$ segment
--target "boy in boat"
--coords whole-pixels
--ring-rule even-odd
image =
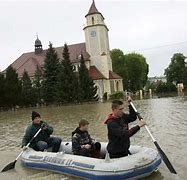
[[[55,137],[50,137],[50,136],[53,132],[53,127],[48,125],[46,122],[42,121],[41,122],[41,118],[40,114],[34,111],[32,111],[32,116],[31,114],[32,120],[32,124],[30,124],[27,128],[24,136],[22,140],[22,146],[24,150],[25,148],[25,147],[29,142],[33,136],[37,133],[40,128],[42,128],[42,130],[34,139],[31,143],[29,147],[30,147],[37,151],[44,151],[44,149],[46,149],[50,147],[52,147],[52,152],[58,152],[61,144],[61,138]]]
[[[87,120],[82,119],[79,123],[79,127],[76,128],[72,133],[72,150],[73,154],[77,155],[81,155],[83,156],[99,158],[100,157],[100,153],[101,145],[99,142],[93,142],[95,141],[91,138],[89,133],[88,132],[88,128],[89,122]]]
[[[132,136],[140,130],[140,128],[144,126],[145,124],[145,122],[143,121],[139,121],[139,124],[129,129],[129,123],[135,121],[137,118],[136,112],[133,109],[129,103],[129,114],[127,114],[123,112],[124,108],[123,106],[123,102],[119,100],[114,100],[112,103],[112,114],[109,114],[108,117],[104,123],[107,124],[108,134],[108,139],[109,141],[107,147],[108,152],[110,156],[110,158],[118,158],[126,156],[128,156],[128,154],[130,154],[129,148],[130,146],[130,137]],[[130,102],[131,100],[130,96],[129,98],[128,96],[127,101]]]

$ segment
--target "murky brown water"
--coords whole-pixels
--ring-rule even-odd
[[[30,121],[31,111],[36,110],[41,114],[43,119],[47,120],[54,128],[54,135],[62,137],[64,141],[70,140],[72,131],[76,127],[78,122],[82,117],[88,119],[90,122],[90,134],[96,139],[100,141],[107,141],[107,134],[106,127],[102,123],[108,113],[110,113],[110,103],[99,104],[90,104],[73,106],[53,107],[43,107],[45,108],[19,110],[15,112],[0,112],[0,170],[9,163],[15,160],[17,154],[21,151],[20,144],[25,129]],[[187,179],[187,97],[174,97],[170,98],[163,98],[134,101],[135,105],[148,124],[148,126],[159,144],[162,148],[178,172],[178,175],[171,174],[163,163],[162,163],[158,172],[145,179],[158,180],[164,179],[167,180],[183,180]],[[0,180],[64,180],[62,179],[71,180],[75,180],[75,178],[51,172],[26,169],[22,167],[18,161],[15,169],[4,173],[0,173]],[[145,146],[155,148],[150,138],[145,129],[141,129],[135,136],[131,138],[131,143]]]

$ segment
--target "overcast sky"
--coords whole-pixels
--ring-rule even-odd
[[[168,65],[173,54],[179,52],[180,52],[187,56],[187,1],[180,1],[174,0],[166,1],[146,0],[148,1],[138,0],[95,0],[96,7],[102,14],[105,18],[105,22],[109,29],[110,49],[117,48],[121,49],[125,54],[134,51],[143,54],[146,58],[149,65],[149,76],[159,76],[164,74],[164,70]],[[82,42],[85,42],[83,27],[86,21],[85,16],[87,14],[93,0],[50,0],[46,1],[42,0],[35,1],[37,0],[18,1],[14,0],[4,1],[0,0],[0,70],[2,71],[22,54],[26,52],[30,52],[34,50],[34,43],[37,32],[45,50],[47,48],[50,40],[52,42],[54,47],[63,46],[65,42],[68,44],[74,44]]]

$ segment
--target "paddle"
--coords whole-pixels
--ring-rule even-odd
[[[154,144],[155,144],[156,147],[162,159],[166,165],[168,169],[169,169],[171,173],[177,174],[177,173],[172,165],[166,155],[161,148],[151,133],[148,128],[146,124],[145,127],[148,133],[152,139]],[[134,110],[137,114],[139,120],[142,120],[143,119],[138,112],[132,102],[130,102],[130,104]]]
[[[3,168],[1,172],[4,172],[9,170],[14,169],[15,165],[15,164],[20,156],[23,154],[24,150],[22,150],[20,154],[16,157],[15,161],[14,161],[10,163],[6,166]],[[43,128],[40,128],[35,135],[34,135],[26,146],[26,148],[29,147],[30,144],[33,140],[40,132],[42,129]]]

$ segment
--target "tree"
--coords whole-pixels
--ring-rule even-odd
[[[54,48],[53,49],[51,42],[49,45],[48,51],[47,49],[46,56],[44,62],[44,67],[43,80],[43,84],[42,93],[44,101],[47,105],[55,103],[57,99],[57,83],[59,71],[59,59],[57,54]]]
[[[168,68],[165,69],[165,74],[168,82],[171,82],[169,83],[175,82],[175,84],[180,83],[185,83],[183,84],[187,85],[187,63],[185,61],[186,57],[181,53],[177,53],[175,54],[174,54],[168,67]]]
[[[4,85],[5,89],[5,103],[7,108],[14,108],[15,110],[15,106],[20,104],[21,90],[21,83],[19,79],[18,80],[18,75],[15,70],[14,70],[12,66],[9,66],[6,71],[5,86]]]
[[[79,89],[78,84],[78,79],[75,74],[74,72],[74,68],[71,62],[70,61],[69,50],[67,44],[65,44],[64,47],[63,54],[63,58],[61,61],[60,66],[60,70],[58,78],[58,92],[57,90],[58,98],[58,102],[61,103],[66,103],[77,102],[79,97],[78,98],[79,94],[78,89]]]
[[[171,83],[166,82],[168,83],[166,83],[161,81],[162,82],[159,82],[156,88],[156,92],[159,93],[163,93],[176,92],[177,90],[175,85]]]
[[[3,74],[1,72],[0,74],[0,108],[3,107],[4,107],[5,103],[4,105],[5,99],[4,95],[5,91],[4,87],[5,85],[5,79]]]
[[[146,84],[148,76],[149,67],[144,56],[140,54],[135,53],[131,53],[127,54],[124,55],[122,51],[118,49],[115,49],[111,51],[111,55],[113,67],[113,71],[120,75],[123,79],[123,83],[124,89],[129,90],[135,91],[143,88]]]
[[[38,65],[37,68],[38,69],[36,69],[33,82],[33,86],[35,90],[37,102],[38,103],[41,105],[42,101],[42,73]]]
[[[125,54],[125,59],[126,59],[128,75],[128,80],[130,83],[130,90],[134,91],[138,90],[143,89],[143,88],[146,84],[148,76],[148,65],[144,56],[136,53],[130,53],[126,55]]]
[[[111,56],[113,68],[113,71],[119,75],[123,78],[123,88],[126,89],[127,89],[129,85],[128,78],[129,80],[128,75],[128,70],[127,63],[125,59],[124,53],[119,49],[113,49],[111,52]]]
[[[81,58],[79,70],[79,82],[81,94],[81,101],[85,101],[96,100],[98,99],[97,92],[97,86],[96,88],[95,84],[89,75],[89,73],[84,60],[83,55],[81,55]]]
[[[21,96],[22,94],[21,98],[22,96],[22,105],[27,107],[31,105],[31,106],[35,106],[36,104],[37,98],[36,100],[34,88],[33,89],[32,84],[28,74],[25,70],[22,77],[22,91]]]

